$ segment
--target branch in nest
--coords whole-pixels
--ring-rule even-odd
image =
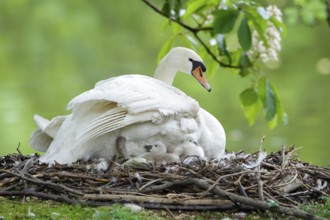
[[[80,191],[72,189],[68,187],[63,185],[50,182],[44,181],[34,177],[31,175],[27,173],[17,174],[10,171],[4,170],[6,173],[23,179],[29,182],[31,182],[38,185],[43,185],[48,187],[51,189],[56,190],[63,191],[63,190],[80,196],[84,195],[84,193]]]
[[[217,187],[215,187],[212,191],[216,194],[224,197],[231,198],[229,199],[235,202],[242,203],[243,203],[247,205],[253,206],[259,209],[265,210],[269,210],[284,214],[291,215],[299,218],[308,219],[319,220],[323,219],[314,215],[298,209],[279,206],[272,207],[270,206],[265,202],[246,197],[240,196],[239,195],[228,192],[225,191]],[[210,186],[208,183],[202,180],[194,178],[190,178],[192,179],[187,179],[187,182],[190,182],[191,184],[195,184],[207,190]]]
[[[173,205],[196,206],[210,206],[223,207],[224,209],[228,209],[228,208],[232,209],[236,205],[234,203],[228,200],[201,199],[191,199],[185,200],[181,198],[172,199],[168,198],[160,197],[148,196],[124,195],[98,194],[87,194],[80,198],[84,201],[85,200],[101,201],[124,202],[128,202],[149,203],[153,203],[167,205]]]

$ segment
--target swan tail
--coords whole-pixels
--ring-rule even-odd
[[[34,149],[41,152],[46,152],[53,140],[54,139],[45,133],[39,128],[37,128],[32,134],[29,141],[29,145]]]
[[[44,133],[53,138],[54,138],[57,132],[63,123],[67,116],[58,116],[54,118],[50,121],[46,119],[41,116],[36,114],[35,116],[34,114],[34,120],[38,128]]]

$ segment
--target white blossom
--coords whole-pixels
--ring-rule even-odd
[[[252,46],[253,50],[249,51],[249,56],[254,56],[255,54],[259,54],[260,59],[264,62],[266,62],[270,60],[274,60],[277,61],[278,59],[278,54],[281,49],[281,36],[279,32],[272,22],[267,19],[267,28],[265,32],[265,37],[268,43],[268,44],[267,48],[264,43],[261,39],[257,31],[255,30],[253,31],[252,36]],[[280,9],[276,6],[275,5],[271,5],[266,8],[266,12],[267,12],[269,16],[273,16],[278,21],[282,22],[282,13]]]
[[[209,43],[212,47],[213,46],[217,44],[217,42],[215,38],[211,38],[213,39],[210,39]]]

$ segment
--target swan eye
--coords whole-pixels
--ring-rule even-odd
[[[203,62],[193,60],[192,58],[187,59],[192,62],[192,68],[193,70],[197,68],[197,67],[201,67],[201,68],[203,72],[206,72],[206,68]],[[203,74],[201,73],[200,73],[201,75]]]
[[[157,143],[156,145],[155,143],[155,147],[158,147]]]

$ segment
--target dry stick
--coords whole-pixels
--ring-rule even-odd
[[[214,193],[221,196],[230,198],[233,202],[243,203],[247,205],[253,206],[259,209],[268,210],[277,212],[305,219],[312,220],[321,220],[324,219],[314,215],[298,209],[279,206],[275,207],[271,207],[265,202],[246,197],[240,196],[239,195],[228,192],[225,191],[217,187],[216,187],[211,191]],[[195,184],[207,190],[210,186],[208,183],[202,180],[194,178],[190,178],[192,179],[187,179],[184,184]]]
[[[130,158],[126,147],[125,145],[126,143],[126,138],[122,136],[118,136],[120,137],[117,137],[116,142],[116,148],[121,156],[126,160],[128,160]]]
[[[301,167],[297,167],[297,169],[302,170],[307,173],[311,175],[316,176],[323,179],[328,180],[326,181],[330,182],[330,173],[324,172],[322,172],[318,170],[312,170],[307,168]]]
[[[133,202],[152,203],[169,204],[173,204],[191,206],[197,205],[199,206],[203,205],[212,206],[228,206],[232,207],[233,206],[233,202],[229,200],[225,200],[203,199],[194,199],[182,200],[182,198],[172,199],[166,198],[162,198],[150,196],[145,196],[125,195],[121,195],[101,194],[86,194],[80,198],[83,200],[104,201],[123,202]]]
[[[233,193],[227,192],[217,187],[212,188],[212,192],[223,197],[228,198],[232,201],[236,203],[240,203],[260,209],[264,210],[268,210],[284,214],[290,215],[301,218],[305,219],[314,220],[318,220],[322,219],[322,218],[298,209],[279,206],[275,207],[270,206],[265,202],[258,200],[238,195]],[[166,183],[158,186],[154,186],[150,189],[146,189],[143,191],[147,192],[156,191],[168,188],[177,185],[189,185],[194,184],[202,188],[207,189],[212,186],[205,181],[195,178],[191,178],[183,180],[176,180],[170,183]]]
[[[118,156],[119,155],[115,154],[110,161],[109,164],[108,168],[105,173],[108,175],[110,175],[116,164],[117,158],[118,160]]]
[[[284,168],[286,164],[285,157],[285,153],[286,147],[287,146],[283,145],[281,147],[281,169],[285,169]]]
[[[18,174],[5,170],[3,171],[14,176],[19,177],[29,182],[31,182],[35,184],[39,184],[42,185],[47,186],[52,189],[57,190],[55,189],[64,190],[71,193],[82,196],[84,193],[80,191],[72,189],[63,185],[59,184],[51,183],[53,182],[44,181],[34,177],[31,175],[27,173]]]
[[[211,186],[211,187],[204,192],[202,192],[204,193],[200,196],[203,197],[217,185],[220,181],[222,179],[226,177],[234,176],[239,175],[243,174],[241,175],[252,173],[260,172],[261,171],[247,170],[246,171],[242,171],[237,173],[227,174],[219,177]]]
[[[152,180],[147,183],[139,188],[138,190],[141,191],[145,189],[147,187],[153,184],[162,180],[161,178],[153,180]]]
[[[16,149],[18,153],[20,156],[25,156],[21,153],[20,148],[20,143],[19,141],[17,148]]]
[[[295,170],[295,174],[293,178],[289,181],[288,182],[276,185],[275,186],[271,185],[273,188],[277,188],[282,187],[288,185],[292,183],[297,179],[298,175],[298,173],[296,169],[293,170]]]
[[[65,171],[61,171],[63,172],[46,173],[39,174],[33,175],[31,176],[35,177],[35,178],[44,176],[49,177],[54,177],[52,176],[61,177],[75,178],[80,179],[86,179],[93,180],[97,182],[101,182],[108,183],[110,181],[109,179],[96,177],[88,176],[79,174],[75,174]]]
[[[284,195],[283,195],[270,187],[267,187],[267,189],[271,191],[278,196],[283,198],[291,202],[291,203],[297,205],[295,206],[299,206],[301,204],[291,199]]]
[[[259,199],[262,201],[264,201],[263,188],[263,181],[261,179],[260,168],[261,164],[262,163],[258,164],[257,168],[256,179],[258,185],[258,189]],[[262,150],[262,145],[265,139],[265,135],[263,135],[260,141],[259,150],[259,155],[261,154]]]
[[[64,202],[70,204],[83,204],[76,200],[68,198],[64,196],[56,195],[47,193],[30,191],[0,191],[0,196],[17,196],[22,197],[31,196],[43,199],[51,200],[60,202]]]
[[[165,207],[165,210],[170,214],[173,219],[177,219],[176,218],[173,214],[168,207]]]
[[[244,188],[240,181],[239,180],[238,185],[239,191],[241,194],[242,195],[245,197],[249,197],[248,196],[245,190],[244,189]]]

